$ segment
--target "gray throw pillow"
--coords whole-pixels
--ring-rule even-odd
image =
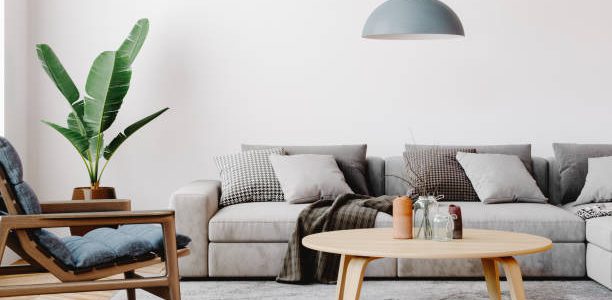
[[[530,174],[533,174],[533,169],[531,151],[531,144],[500,145],[476,145],[472,146],[468,145],[463,146],[443,145],[424,145],[406,144],[405,148],[407,152],[418,150],[429,149],[437,147],[438,148],[472,148],[476,150],[476,153],[501,154],[514,155],[518,156],[521,161],[524,165]]]
[[[304,155],[293,155],[289,156],[271,155],[270,159],[276,175],[280,183],[286,201],[293,204],[306,203],[324,199],[334,199],[340,195],[352,192],[332,155],[318,155],[306,154]]]
[[[582,144],[560,143],[554,143],[553,147],[555,155],[555,159],[559,167],[561,200],[562,205],[575,201],[578,197],[582,190],[587,176],[588,166],[588,159],[598,157],[612,156],[612,145],[608,144]]]
[[[607,156],[609,157],[588,158],[588,171],[583,189],[574,204],[577,205],[598,202],[612,202],[612,156]]]
[[[478,197],[465,173],[456,158],[457,152],[466,152],[475,153],[476,149],[464,148],[452,148],[448,147],[440,148],[433,147],[425,149],[403,153],[406,166],[406,177],[409,184],[407,195],[416,196],[425,194],[444,195],[443,200],[450,201],[478,201]]]
[[[214,159],[217,166],[220,171],[220,175],[222,191],[219,203],[220,207],[241,203],[250,202],[258,202],[283,201],[284,199],[281,187],[276,177],[272,166],[269,160],[269,156],[273,154],[280,155],[284,153],[282,148],[272,148],[268,149],[248,151],[215,157]]]
[[[491,204],[496,203],[519,202],[546,203],[547,199],[543,194],[532,177],[518,157],[514,155],[496,154],[481,154],[458,152],[456,158],[463,168],[479,198],[484,203]]]
[[[367,169],[368,167],[366,158],[367,144],[351,145],[337,145],[315,146],[281,146],[259,145],[250,145],[242,144],[242,151],[258,149],[264,149],[274,147],[282,147],[287,155],[306,154],[332,155],[335,159],[347,182],[350,187],[355,193],[365,195],[371,195],[367,183]]]

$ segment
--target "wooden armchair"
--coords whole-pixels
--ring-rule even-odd
[[[8,286],[0,286],[0,297],[126,289],[129,299],[135,299],[135,289],[139,288],[165,299],[180,299],[178,257],[189,255],[189,248],[177,249],[177,238],[173,211],[113,212],[96,212],[44,213],[34,193],[22,179],[21,163],[15,151],[8,141],[0,137],[0,194],[2,198],[0,207],[0,259],[7,246],[23,258],[29,265],[0,267],[0,275],[48,272],[55,276],[61,283]],[[71,255],[70,248],[62,244],[68,242],[41,228],[77,226],[125,225],[126,224],[161,224],[158,248],[139,255],[124,255],[96,264],[89,261],[89,265],[75,265],[66,262],[66,258],[62,254]],[[137,269],[162,262],[165,261],[166,274],[158,277],[143,277],[135,273]],[[160,228],[153,225],[147,225],[155,228],[145,228],[154,236]],[[124,279],[102,279],[124,273]],[[133,246],[129,240],[124,238],[120,246]],[[90,242],[76,237],[70,241]],[[95,260],[100,258],[100,254],[91,256]],[[118,235],[125,235],[120,230],[116,230]],[[52,210],[52,204],[44,206]]]

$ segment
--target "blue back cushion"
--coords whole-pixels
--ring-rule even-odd
[[[0,164],[3,168],[8,178],[9,183],[12,185],[19,205],[25,214],[41,214],[41,208],[37,196],[28,184],[23,181],[23,170],[20,158],[17,152],[10,142],[3,137],[0,137]],[[0,208],[6,210],[3,202]]]
[[[9,181],[13,184],[17,184],[22,182],[23,174],[23,170],[20,158],[18,154],[12,145],[4,137],[0,137],[0,163],[3,165],[4,169],[8,176]]]

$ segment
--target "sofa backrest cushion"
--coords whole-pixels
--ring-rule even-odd
[[[384,176],[385,195],[405,195],[409,186],[405,181],[405,164],[403,156],[393,156],[385,159]],[[538,157],[532,157],[531,160],[532,161],[531,168],[533,171],[533,175],[538,186],[545,196],[549,197],[549,171],[548,162],[546,159]]]
[[[521,144],[499,145],[429,145],[407,144],[406,143],[405,148],[407,152],[418,150],[426,150],[434,148],[471,148],[475,149],[477,154],[478,153],[499,154],[514,155],[518,156],[525,166],[531,175],[533,172],[533,168],[531,152],[531,144]]]
[[[347,182],[350,187],[355,193],[365,195],[370,195],[367,178],[368,174],[368,170],[366,158],[367,144],[351,145],[336,145],[314,146],[291,146],[277,145],[273,146],[269,145],[250,145],[242,144],[242,151],[264,149],[276,147],[282,147],[286,155],[306,154],[333,155]]]
[[[405,195],[409,189],[409,185],[406,181],[406,175],[405,162],[403,156],[394,156],[385,158],[385,194],[390,195]]]
[[[558,197],[562,204],[570,203],[576,200],[582,189],[585,183],[588,169],[588,158],[612,156],[612,144],[585,144],[563,143],[553,143],[553,149],[555,154],[555,158],[558,167],[560,195]]]
[[[385,162],[384,158],[371,156],[372,157],[367,157],[367,175],[369,191],[371,196],[378,196],[385,195]]]
[[[549,202],[556,205],[562,204],[562,199],[561,194],[559,165],[557,161],[553,156],[547,159],[548,163],[549,185],[549,191],[550,195],[549,198]]]
[[[549,203],[552,203],[550,196],[550,189],[549,164],[547,159],[540,157],[532,157],[533,175],[534,179],[535,179],[538,186],[545,196],[549,199]]]

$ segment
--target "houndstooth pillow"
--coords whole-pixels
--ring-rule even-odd
[[[457,152],[477,153],[474,148],[432,148],[428,149],[404,152],[404,156],[406,167],[406,176],[410,186],[408,190],[408,195],[416,196],[424,194],[444,195],[444,200],[453,201],[479,201],[479,199],[462,167],[456,159]]]
[[[612,209],[607,209],[605,205],[599,204],[597,204],[592,206],[580,208],[576,213],[576,214],[584,220],[600,217],[608,216],[612,216]]]
[[[214,158],[216,164],[220,172],[220,176],[222,184],[222,192],[219,204],[220,207],[247,202],[263,202],[284,201],[283,193],[280,184],[276,177],[269,158],[271,154],[283,155],[283,148],[270,148],[270,149],[246,151],[244,152],[220,156]]]

